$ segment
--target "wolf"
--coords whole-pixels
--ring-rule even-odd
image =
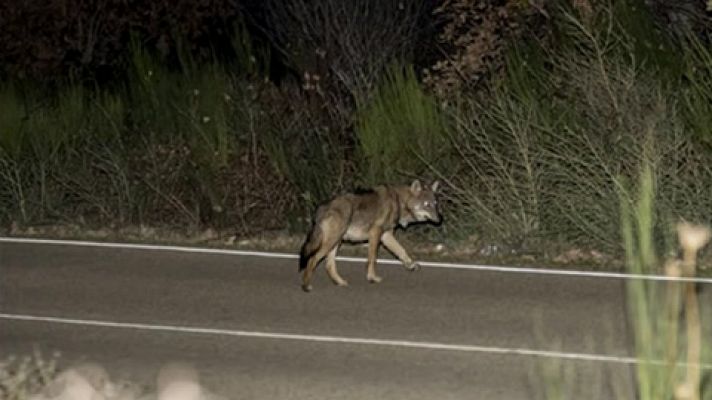
[[[398,227],[404,228],[413,223],[429,222],[440,225],[442,219],[437,200],[439,181],[435,181],[430,185],[423,185],[419,180],[415,180],[409,185],[380,185],[368,190],[340,195],[318,207],[312,227],[300,251],[299,271],[303,272],[302,279],[302,289],[309,293],[312,289],[311,281],[314,272],[320,261],[326,257],[326,272],[335,285],[345,286],[349,285],[338,273],[336,267],[336,255],[342,242],[368,242],[367,280],[372,283],[379,283],[383,279],[376,274],[375,267],[378,250],[381,243],[399,259],[408,270],[413,271],[419,269],[419,264],[412,259],[394,236],[394,230]]]

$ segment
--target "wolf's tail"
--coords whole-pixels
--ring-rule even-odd
[[[301,249],[299,263],[299,270],[300,272],[306,268],[309,258],[315,254],[319,248],[322,238],[322,232],[318,219],[314,225],[308,236]]]

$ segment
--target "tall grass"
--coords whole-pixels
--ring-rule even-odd
[[[261,129],[264,116],[254,99],[248,75],[256,72],[255,60],[247,54],[240,59],[251,63],[247,66],[215,62],[197,63],[184,54],[180,55],[181,63],[168,68],[165,62],[134,42],[130,74],[123,83],[103,90],[68,81],[55,92],[47,94],[31,87],[18,87],[3,83],[0,96],[4,110],[0,126],[0,219],[27,223],[54,221],[74,222],[85,219],[101,225],[116,224],[162,224],[198,227],[208,221],[228,221],[220,215],[241,215],[256,208],[269,212],[275,208],[243,204],[246,198],[261,196],[275,187],[254,190],[260,183],[254,179],[258,165],[265,164],[256,150],[256,129]],[[234,167],[242,162],[253,166],[252,174],[243,174]],[[264,176],[275,174],[269,170]]]
[[[192,61],[184,61],[179,71],[170,71],[155,60],[142,49],[134,49],[135,78],[129,81],[129,92],[136,112],[134,121],[141,129],[156,135],[161,139],[186,141],[193,151],[197,163],[213,170],[225,165],[228,157],[236,144],[236,136],[229,129],[230,101],[232,92],[230,77],[222,65],[215,63],[197,66]]]
[[[671,281],[664,286],[644,280],[632,280],[627,284],[629,307],[635,337],[636,353],[640,361],[636,369],[638,390],[640,399],[702,399],[712,395],[710,388],[701,386],[701,364],[710,362],[706,357],[709,340],[702,337],[703,328],[695,283]],[[660,257],[653,236],[655,221],[655,207],[656,191],[654,186],[652,169],[646,164],[641,174],[637,199],[632,205],[627,197],[622,199],[622,235],[626,252],[626,263],[632,274],[648,273],[658,268]],[[690,278],[696,275],[698,251],[709,242],[710,230],[705,226],[697,226],[684,222],[677,225],[677,232],[682,258],[669,258],[664,265],[665,274],[673,278],[683,277]]]
[[[81,87],[70,87],[61,91],[56,97],[44,98],[42,93],[31,87],[14,88],[6,86],[2,91],[2,101],[6,111],[1,122],[0,163],[2,170],[0,174],[5,181],[7,190],[3,194],[3,199],[16,205],[23,219],[29,219],[31,212],[37,212],[35,216],[41,220],[58,207],[61,199],[54,197],[48,187],[54,174],[65,165],[67,155],[65,150],[86,130],[85,116],[92,112]]]
[[[358,106],[356,133],[358,144],[361,179],[368,185],[403,180],[405,175],[417,175],[426,170],[428,165],[446,168],[450,149],[447,133],[446,121],[442,116],[435,99],[425,92],[416,78],[412,67],[393,67],[386,75],[378,88],[368,102]]]
[[[542,133],[539,129],[541,115],[536,104],[522,102],[512,96],[499,94],[485,107],[476,102],[468,104],[455,115],[458,126],[451,145],[458,152],[456,159],[460,162],[459,171],[449,181],[452,188],[452,200],[458,217],[454,218],[460,231],[474,232],[477,228],[491,239],[522,243],[539,232],[541,221],[540,205],[542,200],[541,185],[544,171],[542,163]]]
[[[235,123],[231,100],[235,95],[230,76],[220,64],[214,63],[198,66],[190,60],[184,60],[179,71],[170,71],[139,48],[134,51],[135,79],[130,80],[129,93],[133,105],[135,130],[148,133],[149,141],[174,149],[182,148],[188,162],[184,164],[180,175],[173,175],[174,180],[187,178],[200,188],[205,197],[190,200],[192,205],[174,198],[169,201],[175,205],[176,211],[191,219],[193,224],[199,224],[204,212],[194,209],[199,204],[204,202],[207,209],[220,209],[224,206],[216,193],[216,178],[222,168],[226,168],[231,155],[237,152],[239,133],[232,129]],[[153,179],[145,183],[161,196],[171,199],[164,183],[175,184],[161,179]]]
[[[26,116],[26,109],[23,105],[18,88],[14,85],[7,83],[0,85],[0,107],[3,111],[0,115],[0,125],[3,129],[0,129],[0,151],[2,151],[3,158],[11,157],[15,158],[20,154],[22,143],[22,135],[23,121]]]
[[[712,57],[711,36],[703,40],[690,34],[685,45],[683,69],[682,102],[683,115],[686,123],[697,136],[708,144],[712,143]]]
[[[662,222],[684,215],[706,218],[701,214],[711,208],[712,162],[709,149],[700,138],[709,117],[703,97],[707,96],[705,73],[695,73],[697,82],[683,80],[681,61],[672,61],[673,48],[651,49],[644,43],[644,35],[624,23],[631,18],[649,18],[645,12],[636,14],[634,2],[616,2],[615,10],[604,8],[593,22],[583,21],[564,9],[557,15],[564,46],[544,49],[537,43],[522,44],[511,51],[504,80],[492,84],[480,98],[467,99],[451,113],[458,126],[452,140],[460,164],[450,177],[451,199],[456,206],[453,218],[461,232],[475,232],[491,241],[508,244],[516,249],[527,251],[547,243],[591,247],[613,252],[621,251],[618,224],[621,210],[616,206],[623,179],[634,182],[639,164],[650,161],[659,198],[655,209],[661,220],[654,228],[656,240],[663,240],[667,232]],[[704,47],[674,49],[689,57],[689,69],[710,68],[699,61],[708,54]],[[698,90],[699,95],[690,97],[689,92]]]
[[[659,193],[655,185],[652,164],[642,163],[635,188],[625,183],[620,193],[621,220],[620,224],[627,269],[630,274],[646,274],[663,272],[670,280],[664,282],[640,279],[626,280],[626,299],[636,363],[633,367],[632,382],[613,376],[608,385],[618,398],[634,398],[642,400],[696,400],[712,398],[712,388],[708,383],[712,375],[709,366],[711,359],[709,334],[712,330],[706,317],[709,313],[709,306],[700,303],[695,281],[682,281],[678,278],[694,278],[696,274],[698,252],[708,244],[712,232],[707,225],[696,225],[680,221],[676,226],[676,243],[670,243],[675,249],[674,255],[666,257],[667,249],[654,240],[654,228],[657,224],[656,203]],[[575,380],[580,366],[556,364],[543,366],[541,380],[545,399],[568,398],[562,394],[576,387],[607,384],[600,380],[593,382]],[[628,393],[628,386],[633,387],[633,393]]]

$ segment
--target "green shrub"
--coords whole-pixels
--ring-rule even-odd
[[[357,113],[356,136],[358,140],[359,170],[363,183],[370,186],[378,183],[402,181],[406,175],[419,175],[431,167],[443,168],[447,165],[450,148],[445,120],[442,116],[435,99],[426,94],[418,82],[411,67],[402,68],[394,67],[388,73],[381,84],[367,103],[359,105]]]
[[[455,174],[449,180],[451,188],[450,198],[455,210],[452,224],[460,231],[479,232],[492,240],[501,240],[510,244],[521,244],[540,232],[541,216],[540,204],[542,200],[541,183],[545,172],[541,126],[536,104],[522,101],[503,93],[498,93],[484,106],[480,103],[466,104],[455,117],[458,121],[456,132],[453,136],[452,147],[456,149],[457,159],[460,164]]]
[[[684,48],[684,67],[681,85],[681,99],[683,116],[687,125],[692,132],[707,143],[712,145],[712,42],[712,38],[707,37],[706,42],[690,34]]]
[[[662,219],[654,228],[656,242],[666,239],[666,222],[681,216],[698,216],[711,207],[712,155],[684,116],[692,114],[703,125],[705,102],[701,100],[690,114],[688,89],[670,84],[669,70],[634,63],[619,51],[631,45],[633,34],[605,35],[568,14],[564,20],[565,47],[542,52],[536,43],[526,43],[510,52],[505,80],[491,84],[480,98],[466,100],[452,115],[459,125],[453,143],[458,154],[459,166],[450,181],[455,212],[454,219],[463,233],[477,233],[488,240],[507,243],[517,248],[531,248],[543,241],[561,245],[593,247],[612,252],[620,252],[618,194],[624,180],[634,181],[640,164],[651,163],[659,196],[655,212]]]

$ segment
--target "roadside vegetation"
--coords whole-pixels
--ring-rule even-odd
[[[315,205],[339,192],[382,182],[407,182],[416,177],[443,180],[445,224],[440,230],[420,229],[411,235],[434,237],[448,245],[465,244],[481,254],[529,254],[546,260],[571,247],[622,257],[619,197],[644,160],[650,164],[657,197],[653,230],[656,244],[671,239],[668,225],[682,217],[708,223],[712,201],[712,55],[709,15],[701,3],[672,9],[663,3],[632,0],[546,2],[544,6],[518,1],[454,0],[441,3],[363,1],[364,7],[336,0],[267,2],[257,11],[249,8],[221,9],[215,0],[214,16],[203,9],[183,10],[165,5],[163,21],[145,21],[146,15],[137,13],[110,20],[115,10],[108,6],[86,39],[53,44],[59,50],[45,54],[40,40],[23,53],[5,35],[0,41],[7,49],[0,85],[0,224],[15,227],[70,224],[88,229],[140,226],[201,232],[206,229],[240,238],[272,232],[302,233],[307,227]],[[65,25],[38,28],[50,42]],[[78,22],[92,13],[82,9],[66,20]],[[9,24],[22,18],[22,9],[6,13]],[[160,28],[165,24],[183,27],[200,26],[192,32]],[[105,42],[95,38],[106,29]],[[38,52],[49,58],[30,57]]]
[[[579,398],[578,393],[595,387],[600,396],[607,392],[613,393],[616,399],[632,398],[644,400],[672,399],[679,400],[712,400],[712,387],[709,383],[712,376],[712,351],[710,339],[712,332],[709,319],[710,305],[700,302],[700,285],[689,279],[697,277],[699,265],[699,252],[709,243],[712,233],[708,225],[698,225],[684,221],[669,227],[672,241],[662,244],[655,242],[655,233],[658,192],[655,186],[653,170],[649,161],[640,165],[640,177],[635,191],[626,183],[620,190],[621,223],[620,227],[624,245],[627,271],[633,274],[645,274],[662,269],[668,281],[626,280],[627,308],[636,364],[631,366],[632,374],[624,376],[608,372],[606,364],[592,368],[598,371],[577,374],[581,366],[566,362],[551,362],[539,364],[539,380],[542,398],[549,400]],[[591,379],[582,380],[581,375]]]

